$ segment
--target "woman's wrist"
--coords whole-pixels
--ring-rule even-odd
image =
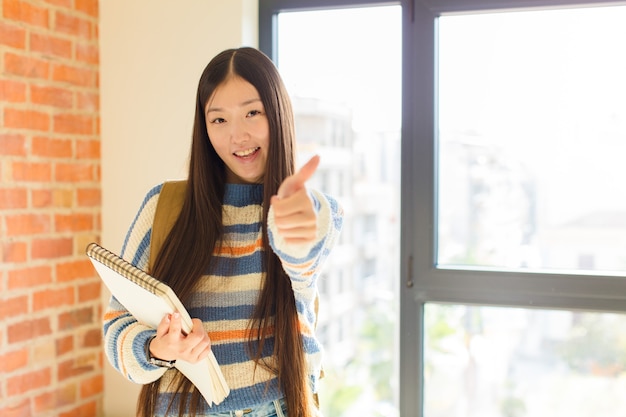
[[[150,350],[150,346],[152,342],[156,337],[156,335],[149,338],[145,346],[145,350],[147,361],[151,364],[156,366],[168,368],[172,368],[175,366],[176,360],[164,360],[153,356]]]

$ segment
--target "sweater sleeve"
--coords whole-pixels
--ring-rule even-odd
[[[111,297],[103,318],[103,328],[105,353],[111,365],[125,377],[131,381],[142,384],[150,383],[158,379],[165,373],[166,369],[150,364],[145,350],[146,344],[150,338],[156,334],[155,330],[138,322],[115,297]],[[142,270],[146,270],[149,257],[151,232],[159,194],[161,187],[160,185],[153,188],[146,196],[126,235],[121,252],[121,257]]]
[[[313,202],[317,217],[317,229],[315,241],[305,244],[287,244],[282,237],[278,235],[274,219],[274,213],[271,206],[268,215],[268,234],[271,247],[281,260],[283,267],[292,280],[292,284],[296,292],[311,288],[320,272],[322,266],[336,242],[340,233],[343,223],[343,210],[335,199],[318,191],[309,190],[309,194]]]

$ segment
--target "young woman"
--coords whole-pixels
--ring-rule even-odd
[[[210,61],[199,80],[188,177],[186,182],[181,212],[155,258],[154,264],[148,265],[153,222],[162,184],[149,191],[127,234],[121,256],[171,286],[194,318],[194,329],[188,334],[181,332],[180,316],[166,316],[157,329],[151,329],[137,322],[115,298],[111,299],[104,318],[105,350],[111,364],[130,380],[143,385],[137,412],[142,416],[186,416],[309,417],[320,415],[312,401],[321,368],[321,347],[315,336],[317,280],[322,265],[334,245],[342,225],[342,210],[334,199],[306,187],[306,182],[315,172],[320,158],[314,157],[296,173],[294,159],[294,122],[290,100],[276,67],[264,54],[253,48],[225,50]],[[209,407],[192,385],[174,368],[156,365],[179,359],[194,363],[207,357],[210,350],[214,353],[231,391],[222,403]]]

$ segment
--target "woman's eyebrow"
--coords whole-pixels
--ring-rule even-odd
[[[238,105],[240,106],[238,107],[243,107],[250,104],[257,102],[261,102],[261,98],[251,98],[253,99],[246,100]],[[207,114],[211,112],[216,112],[223,111],[223,109],[219,107],[211,107],[207,108],[206,113]]]

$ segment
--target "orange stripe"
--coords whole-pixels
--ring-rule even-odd
[[[312,337],[314,333],[311,327],[303,322],[299,320],[298,323],[299,324],[298,329],[301,334],[305,336],[309,336]]]
[[[221,341],[238,340],[246,340],[251,337],[256,338],[258,335],[258,329],[239,329],[241,330],[220,331],[208,332],[210,339],[215,342]],[[274,326],[268,328],[269,334],[273,334],[274,330]]]
[[[301,274],[302,276],[306,276],[307,277],[312,276],[315,272],[314,270],[310,269],[306,271]]]
[[[216,342],[232,341],[241,340],[245,340],[249,339],[252,333],[254,339],[259,334],[257,329],[252,330],[248,329],[240,329],[242,330],[218,331],[212,332],[208,332],[211,341]],[[303,323],[299,319],[298,324],[298,328],[299,332],[306,336],[312,336],[313,334],[312,328],[310,326]],[[274,334],[274,327],[270,327],[269,330],[270,334]]]
[[[103,320],[110,321],[126,314],[128,314],[128,312],[126,311],[106,311],[103,317],[105,319]]]
[[[122,374],[122,375],[129,376],[126,368],[124,362],[125,362],[124,357],[124,348],[123,350],[124,343],[129,333],[128,328],[123,332],[125,334],[121,335],[120,333],[120,337],[122,338],[121,342],[122,343],[118,342],[118,346],[122,347],[121,348],[118,352],[120,353],[118,355],[119,359],[120,370]]]
[[[230,255],[239,256],[252,253],[259,248],[262,247],[262,241],[260,237],[253,243],[248,245],[240,246],[224,246],[216,247],[213,255],[222,255],[220,256]]]

